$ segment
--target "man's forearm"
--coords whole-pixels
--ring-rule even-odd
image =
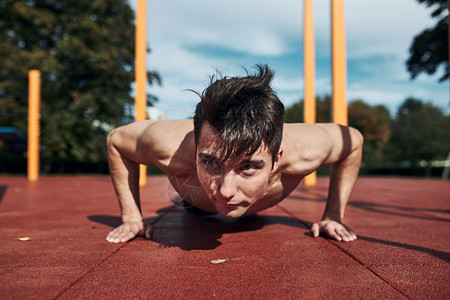
[[[123,176],[122,174],[119,176],[112,174],[113,182],[121,210],[122,222],[138,221],[142,221],[142,217],[140,204],[139,185],[138,186],[139,178],[139,165],[137,164],[127,168],[127,175]]]
[[[115,146],[113,135],[108,136],[108,159],[111,176],[120,207],[123,222],[137,221],[141,221],[142,217],[140,205],[139,190],[139,164],[130,160],[120,153],[120,150]]]
[[[362,154],[362,144],[355,149],[343,160],[331,165],[330,172],[330,182],[327,203],[324,214],[323,219],[330,219],[342,223],[343,221],[346,206],[356,181],[359,171]]]

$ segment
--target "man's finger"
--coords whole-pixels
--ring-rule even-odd
[[[118,236],[117,229],[116,229],[112,231],[107,235],[106,240],[109,242],[113,243],[117,243],[119,241],[117,240]]]
[[[326,233],[328,237],[332,238],[338,241],[341,241],[342,239],[342,238],[339,234],[334,227],[326,227],[325,229],[325,233]]]
[[[313,236],[314,237],[318,237],[320,232],[319,227],[320,226],[316,223],[314,223],[311,228],[310,231],[312,232]]]
[[[353,241],[357,239],[356,234],[355,234],[352,232],[348,232],[348,236],[347,234],[349,241]]]
[[[355,233],[351,230],[345,226],[343,226],[342,235],[344,239],[344,241],[352,241],[357,239],[357,237]]]
[[[130,231],[128,231],[120,240],[120,242],[126,242],[132,239],[136,236],[134,232]]]
[[[356,240],[357,239],[357,235],[351,230],[347,228],[349,234],[352,240]]]

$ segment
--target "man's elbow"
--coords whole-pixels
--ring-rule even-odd
[[[363,147],[364,141],[364,137],[360,131],[352,127],[350,127],[351,132],[351,136],[353,147],[351,148],[356,149],[362,149]]]
[[[350,156],[359,164],[357,165],[361,164],[363,154],[363,150],[364,138],[362,134],[359,130],[350,127],[352,148],[351,152],[349,156]]]
[[[116,136],[116,129],[113,129],[112,131],[108,133],[106,140],[106,144],[108,149],[112,146],[114,137],[115,134]]]
[[[121,137],[119,136],[121,135],[119,130],[118,129],[120,128],[115,128],[117,129],[113,129],[107,136],[106,141],[108,156],[111,156],[112,154],[117,152],[117,145]]]

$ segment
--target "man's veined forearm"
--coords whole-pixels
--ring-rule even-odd
[[[119,145],[120,145],[120,135],[117,131],[113,131],[108,136],[107,144],[108,148],[108,159],[111,176],[120,207],[123,222],[136,221],[141,221],[142,217],[140,205],[139,190],[139,164],[130,160],[121,153]]]
[[[327,203],[323,218],[337,221],[342,223],[349,198],[353,190],[359,171],[361,162],[363,142],[361,134],[355,130],[352,136],[352,141],[355,145],[355,147],[349,155],[344,159],[330,166],[330,182]]]

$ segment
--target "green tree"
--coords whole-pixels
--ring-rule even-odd
[[[439,19],[434,27],[425,29],[425,30],[415,36],[409,50],[410,55],[406,63],[407,67],[412,79],[416,78],[419,74],[423,72],[430,75],[435,74],[439,67],[443,66],[443,74],[438,81],[444,81],[449,79],[448,56],[448,0],[417,0],[419,3],[423,3],[430,7],[434,8],[430,16]]]
[[[361,100],[357,100],[350,103],[348,109],[349,125],[358,129],[364,135],[364,150],[363,157],[364,167],[370,169],[380,167],[384,160],[384,152],[387,147],[389,141],[392,133],[391,128],[391,119],[389,111],[386,107],[381,105],[371,106]]]
[[[393,126],[393,134],[390,144],[391,148],[390,153],[395,161],[408,161],[413,165],[422,160],[429,161],[437,159],[445,159],[450,148],[450,116],[445,116],[441,110],[430,103],[424,103],[420,100],[412,98],[407,98],[399,108]]]
[[[290,107],[286,107],[285,114],[285,122],[288,123],[294,123],[303,122],[304,120],[303,114],[304,110],[304,101],[303,99],[298,102],[293,103]]]
[[[325,95],[326,96],[316,98],[316,120],[318,123],[331,122],[331,96]],[[288,123],[303,122],[304,119],[303,114],[304,101],[303,99],[297,102],[286,108],[285,117],[285,122]]]
[[[379,166],[384,160],[384,152],[387,147],[391,134],[391,120],[389,112],[387,108],[383,106],[371,106],[365,103],[361,100],[357,100],[349,103],[348,111],[349,125],[356,128],[361,131],[365,139],[364,152],[363,158],[365,167],[372,168]],[[321,98],[319,96],[316,101],[317,119],[317,123],[331,122],[331,96],[325,96]],[[303,99],[286,109],[285,121],[288,123],[299,122],[303,122]]]
[[[44,157],[79,160],[88,162],[102,160],[106,158],[105,139],[108,129],[118,125],[125,119],[130,117],[126,107],[134,102],[130,95],[134,78],[134,13],[126,0],[14,0],[0,0],[0,78],[0,109],[3,113],[0,119],[0,126],[11,126],[26,130],[26,118],[17,116],[26,112],[27,106],[27,99],[16,93],[27,93],[27,80],[9,80],[4,76],[17,75],[26,75],[29,69],[39,69],[42,73],[41,141]],[[156,72],[148,72],[149,84],[160,83],[160,78]],[[155,99],[149,96],[148,103],[150,106]]]

